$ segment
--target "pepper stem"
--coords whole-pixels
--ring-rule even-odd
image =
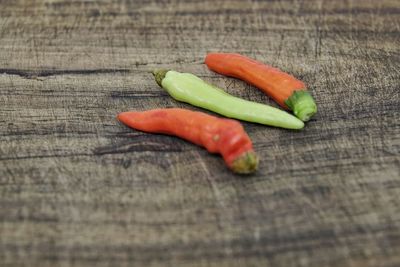
[[[233,172],[240,174],[249,174],[254,172],[257,170],[258,166],[259,159],[257,155],[254,151],[247,151],[247,152],[243,154],[237,158],[233,161],[230,167],[231,168]]]
[[[162,80],[165,78],[166,74],[169,70],[167,69],[157,69],[159,70],[154,70],[152,73],[154,76],[157,83],[161,88],[162,86]]]
[[[293,93],[285,102],[286,105],[292,110],[296,117],[297,117],[304,122],[309,120],[317,111],[317,107],[315,102],[313,98],[309,92],[305,90],[297,90],[293,92]]]

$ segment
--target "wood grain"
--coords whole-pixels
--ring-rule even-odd
[[[227,1],[123,1],[47,0],[25,1],[0,0],[0,266],[338,266],[391,267],[400,265],[400,23],[400,3],[394,0],[375,1],[371,0],[325,1],[321,0]],[[319,105],[319,112],[304,130],[297,132],[243,123],[262,159],[259,172],[255,176],[244,178],[233,175],[225,168],[221,158],[175,137],[146,134],[128,129],[116,121],[115,116],[121,111],[168,107],[196,108],[174,101],[154,82],[149,70],[162,67],[191,72],[243,98],[275,105],[270,99],[254,88],[242,82],[212,73],[203,64],[204,55],[211,51],[239,52],[288,71],[305,81]]]

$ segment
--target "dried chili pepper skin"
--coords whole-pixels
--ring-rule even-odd
[[[201,112],[196,112],[185,109],[175,108],[168,108],[166,109],[157,109],[140,112],[125,112],[118,114],[118,120],[128,126],[135,129],[151,133],[159,133],[177,136],[193,143],[197,145],[205,147],[209,152],[221,154],[228,167],[235,173],[246,174],[255,172],[258,166],[258,157],[253,148],[252,142],[240,123],[234,120],[215,117]]]
[[[153,72],[157,83],[169,93],[174,99],[194,105],[220,114],[226,117],[278,127],[290,129],[300,129],[304,127],[304,123],[294,116],[284,111],[273,107],[232,96],[221,89],[205,82],[195,75],[188,73],[182,73],[171,70],[157,70]]]
[[[252,85],[257,87],[271,97],[284,108],[292,110],[297,117],[303,121],[308,121],[317,111],[317,107],[314,100],[311,95],[306,89],[305,84],[291,75],[280,70],[239,54],[231,53],[210,53],[206,56],[205,63],[209,69],[221,74],[243,80]]]

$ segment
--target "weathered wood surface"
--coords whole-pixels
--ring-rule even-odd
[[[374,1],[299,1],[124,1],[48,0],[26,1],[0,0],[0,266],[364,266],[400,266],[400,82],[400,6],[397,0]],[[303,131],[295,132],[252,124],[244,124],[262,158],[259,173],[247,179],[232,175],[224,166],[220,157],[208,154],[205,150],[173,137],[146,134],[128,129],[115,120],[115,115],[121,111],[177,106],[196,109],[173,100],[156,85],[148,71],[154,68],[167,67],[194,73],[238,96],[275,105],[267,97],[249,85],[210,72],[201,62],[208,51],[234,51],[248,55],[293,73],[307,83],[319,106],[319,112]]]

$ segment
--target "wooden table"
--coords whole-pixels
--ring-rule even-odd
[[[324,1],[320,0],[228,1],[124,1],[50,0],[22,1],[2,0],[0,7],[0,266],[308,266],[400,266],[400,2],[395,0]],[[225,166],[221,158],[176,137],[147,134],[129,129],[116,121],[116,114],[122,111],[169,107],[180,107],[201,110],[171,99],[154,81],[149,70],[162,67],[191,72],[235,95],[251,100],[275,105],[266,95],[243,82],[218,75],[208,70],[202,62],[209,51],[239,52],[285,70],[305,81],[318,103],[319,112],[300,132],[243,123],[262,159],[259,171],[251,177],[234,176]]]

